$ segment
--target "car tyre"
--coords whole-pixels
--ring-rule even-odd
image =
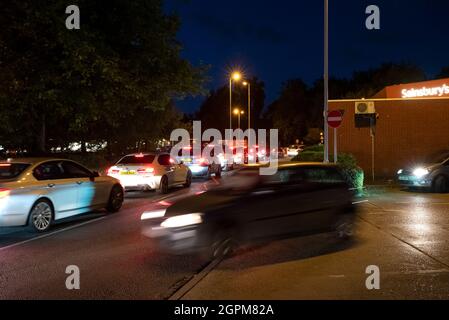
[[[189,170],[186,177],[186,181],[184,185],[185,188],[189,188],[191,186],[192,182],[192,174],[190,170]]]
[[[160,189],[159,189],[162,194],[167,194],[169,191],[169,187],[168,180],[167,176],[163,176],[161,179],[160,185]]]
[[[48,231],[51,227],[54,217],[54,211],[52,203],[46,199],[41,199],[35,203],[30,211],[27,228],[29,232],[36,233],[42,233]]]
[[[123,204],[124,198],[124,192],[122,187],[118,185],[114,185],[111,191],[109,198],[108,204],[106,208],[108,212],[113,213],[114,213],[118,212],[121,208]]]
[[[440,175],[436,177],[433,183],[433,191],[437,193],[447,193],[449,188],[449,184],[447,178],[444,176]]]
[[[337,238],[342,240],[346,240],[351,239],[354,235],[354,220],[353,216],[345,215],[338,219],[338,220],[335,226],[335,233]]]
[[[219,166],[217,171],[215,175],[216,178],[221,178],[222,176],[222,171],[221,166]]]

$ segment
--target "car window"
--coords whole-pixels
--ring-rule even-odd
[[[160,155],[158,158],[158,162],[159,164],[164,166],[168,166],[172,164],[170,160],[170,155],[166,154],[167,155],[163,154],[165,155]]]
[[[0,163],[0,180],[5,179],[9,179],[18,177],[24,170],[30,166],[29,164],[15,163]]]
[[[92,173],[87,169],[73,162],[67,161],[63,161],[62,165],[64,172],[64,176],[67,178],[88,178],[92,176]]]
[[[303,177],[307,182],[328,183],[341,183],[345,182],[344,178],[343,178],[336,168],[304,168],[303,173]],[[299,175],[296,177],[299,178]]]
[[[130,155],[122,158],[117,164],[129,164],[127,165],[134,164],[152,164],[155,158],[155,155]]]
[[[33,174],[36,179],[41,181],[42,180],[52,180],[63,179],[65,178],[63,174],[62,163],[57,161],[52,161],[54,162],[47,162],[40,165],[34,169]]]

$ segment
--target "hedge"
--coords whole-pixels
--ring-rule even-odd
[[[352,154],[342,153],[338,155],[338,163],[342,170],[343,175],[352,188],[362,191],[364,184],[364,173],[362,169],[357,166],[357,162],[355,158]],[[308,147],[302,152],[297,156],[292,159],[292,161],[307,162],[322,162],[324,158],[324,148],[321,144],[316,146]],[[333,155],[330,155],[330,158],[333,159]]]

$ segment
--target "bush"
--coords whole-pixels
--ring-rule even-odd
[[[353,188],[358,190],[362,190],[364,185],[364,173],[362,169],[357,166],[357,162],[355,157],[351,154],[342,153],[338,155],[338,163],[342,169],[342,173],[349,184]],[[307,162],[322,162],[324,158],[324,145],[317,145],[315,146],[307,147],[297,156],[292,159],[292,161]],[[333,155],[330,155],[330,159],[333,159]]]

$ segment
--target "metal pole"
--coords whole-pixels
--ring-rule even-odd
[[[242,128],[241,127],[241,115],[239,111],[238,118],[238,129]]]
[[[324,110],[323,114],[324,118],[324,162],[327,163],[329,162],[329,130],[327,122],[328,114],[328,100],[329,96],[328,91],[329,93],[328,87],[329,83],[328,82],[329,78],[328,61],[328,39],[329,35],[328,24],[328,13],[329,11],[328,0],[325,0],[324,3],[324,45]]]
[[[371,129],[372,147],[372,177],[373,183],[375,180],[375,134],[373,130],[373,126],[371,123]]]
[[[232,76],[229,80],[229,103],[230,101],[229,110],[230,117],[229,120],[229,129],[232,129]]]
[[[334,163],[336,164],[338,162],[337,147],[337,128],[334,128]]]
[[[248,131],[251,127],[251,85],[249,81],[248,84]]]

